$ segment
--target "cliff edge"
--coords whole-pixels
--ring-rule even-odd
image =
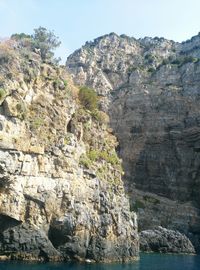
[[[97,110],[93,112],[87,109],[79,98],[79,89],[73,84],[70,76],[65,69],[49,61],[43,61],[40,49],[30,50],[30,37],[20,37],[20,41],[11,39],[0,44],[0,199],[0,252],[1,258],[25,260],[68,261],[73,260],[95,262],[128,261],[135,260],[138,256],[138,245],[137,222],[135,213],[130,211],[129,201],[125,194],[123,183],[121,179],[122,172],[121,163],[115,151],[117,144],[116,138],[107,124],[108,116],[104,113]]]

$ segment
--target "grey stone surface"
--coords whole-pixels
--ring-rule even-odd
[[[16,57],[12,65],[8,63],[1,67],[0,74],[2,86],[7,94],[1,96],[0,119],[0,256],[18,260],[46,260],[51,261],[70,260],[102,262],[123,261],[131,261],[138,258],[139,245],[136,214],[130,211],[129,201],[126,197],[122,180],[121,162],[117,157],[115,150],[117,143],[116,137],[112,135],[106,123],[102,123],[93,117],[92,113],[81,107],[77,97],[78,89],[73,83],[69,74],[61,67],[43,63],[35,53],[29,52],[29,61],[24,53],[24,48],[17,50],[10,46],[10,50]],[[105,152],[111,154],[115,157],[115,164],[111,164],[108,158],[100,158],[92,160],[87,153],[92,150],[98,153]]]
[[[177,231],[170,230],[160,227],[157,228],[153,230],[151,230],[142,231],[140,234],[140,250],[145,252],[149,252],[170,253],[182,253],[195,254],[195,250],[194,247],[189,239],[184,235]]]
[[[199,108],[200,94],[200,51],[199,47],[200,35],[194,37],[186,42],[178,43],[162,38],[152,38],[136,39],[111,33],[88,43],[68,57],[66,64],[67,68],[72,74],[76,83],[85,84],[95,89],[101,97],[101,105],[103,109],[109,112],[111,126],[119,141],[119,153],[122,159],[125,173],[124,179],[126,190],[130,197],[131,208],[138,212],[139,227],[142,231],[160,226],[177,230],[187,235],[195,246],[196,251],[200,252],[200,244],[199,240],[200,234],[200,168],[199,144],[200,138],[200,112]]]

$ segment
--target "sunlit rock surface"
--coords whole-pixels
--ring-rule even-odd
[[[200,34],[185,42],[178,43],[162,38],[150,38],[136,39],[111,33],[87,43],[81,48],[68,57],[66,64],[68,70],[72,73],[77,84],[86,84],[95,89],[101,97],[102,108],[109,113],[113,130],[119,141],[118,151],[122,159],[125,172],[124,180],[132,209],[138,212],[140,230],[152,229],[158,226],[177,230],[187,235],[195,246],[196,251],[200,252],[200,115],[199,105],[200,91]]]

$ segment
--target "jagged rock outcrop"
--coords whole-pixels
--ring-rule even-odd
[[[64,69],[54,65],[42,62],[39,54],[30,51],[11,42],[0,46],[0,61],[1,65],[0,76],[0,199],[0,255],[11,259],[34,260],[72,260],[102,262],[117,261],[129,261],[138,258],[138,245],[137,222],[135,213],[130,211],[129,202],[124,192],[123,183],[121,179],[121,163],[116,154],[115,149],[117,141],[103,118],[95,117],[80,105],[77,96],[78,90],[73,84],[69,76]]]
[[[190,240],[184,235],[177,231],[170,230],[160,227],[157,228],[153,230],[151,230],[142,231],[140,234],[140,250],[146,252],[150,252],[169,253],[173,253],[194,254],[195,250]]]
[[[150,38],[136,39],[111,33],[86,44],[69,56],[66,64],[67,68],[74,76],[74,81],[78,84],[86,84],[95,89],[101,97],[103,109],[108,111],[111,119],[111,126],[120,143],[118,149],[123,162],[125,173],[124,181],[126,186],[126,190],[129,194],[132,208],[138,212],[140,230],[150,229],[159,226],[177,230],[187,235],[195,245],[196,251],[200,251],[200,148],[200,113],[199,109],[200,89],[200,34],[190,40],[182,43],[178,43],[162,38]]]

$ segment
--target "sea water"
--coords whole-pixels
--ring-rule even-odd
[[[122,264],[86,264],[64,263],[61,264],[57,263],[43,263],[33,264],[29,263],[7,262],[0,262],[0,270],[200,270],[200,256],[180,255],[143,254],[141,253],[140,261],[132,263]]]

